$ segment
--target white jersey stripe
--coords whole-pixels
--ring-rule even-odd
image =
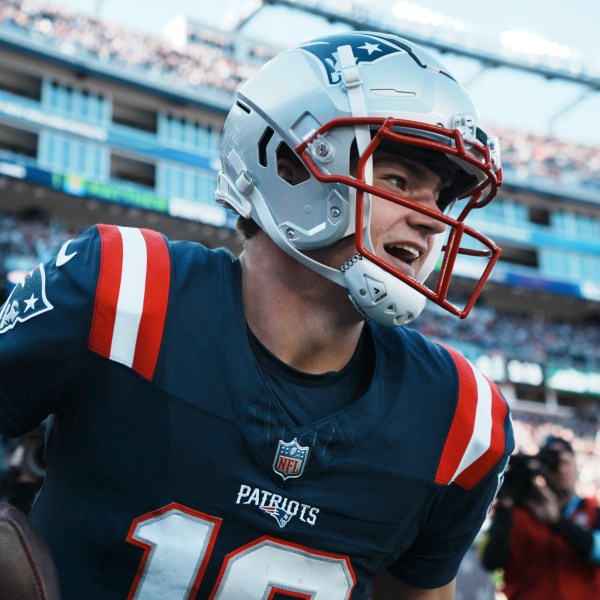
[[[485,378],[471,363],[467,361],[474,374],[477,386],[478,401],[477,402],[474,429],[466,450],[457,469],[452,478],[452,482],[467,468],[480,458],[489,449],[491,444],[492,428],[492,391],[488,382]]]
[[[139,327],[144,305],[147,265],[147,254],[146,243],[138,228],[118,227],[123,241],[123,263],[116,315],[110,353],[111,359],[131,367],[133,363]]]

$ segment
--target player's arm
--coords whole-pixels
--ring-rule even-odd
[[[92,229],[82,236],[65,244],[55,258],[36,267],[15,286],[6,302],[0,309],[0,432],[11,437],[17,437],[33,429],[50,414],[58,412],[67,405],[71,398],[76,398],[78,386],[84,376],[84,363],[94,298],[95,283],[99,259],[97,233]]]
[[[370,600],[453,600],[455,596],[455,580],[442,587],[431,589],[422,589],[409,586],[403,583],[394,576],[386,571],[382,571],[373,579],[373,583]]]

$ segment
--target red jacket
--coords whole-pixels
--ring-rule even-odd
[[[504,571],[504,591],[509,600],[600,600],[600,565],[588,562],[560,535],[547,526],[534,519],[526,510],[516,507],[513,511],[513,519],[510,537],[510,560],[506,565]],[[585,501],[582,507],[570,518],[583,525],[587,518],[587,525],[592,529],[596,516],[596,506],[590,501]]]

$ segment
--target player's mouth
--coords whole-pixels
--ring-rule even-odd
[[[385,252],[392,257],[390,264],[405,274],[411,277],[415,277],[416,264],[414,263],[425,254],[425,250],[413,244],[405,243],[395,243],[383,245]]]

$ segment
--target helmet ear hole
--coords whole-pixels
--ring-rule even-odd
[[[291,185],[295,186],[306,181],[310,178],[310,174],[308,170],[296,153],[292,151],[286,143],[281,142],[276,150],[277,166],[277,173],[279,177]]]

